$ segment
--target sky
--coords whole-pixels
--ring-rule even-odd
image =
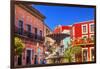
[[[88,8],[84,7],[85,8],[81,7],[76,7],[62,6],[54,6],[40,5],[31,5],[35,8],[45,16],[47,18],[43,21],[51,28],[52,31],[56,26],[61,25],[71,25],[77,22],[88,21],[89,20],[93,20],[94,18],[94,10],[96,9],[92,8]]]

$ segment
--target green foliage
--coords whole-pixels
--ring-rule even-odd
[[[16,37],[15,37],[14,41],[15,39],[15,44],[14,48],[17,55],[20,55],[22,52],[25,45],[24,44],[20,38]]]
[[[81,51],[81,46],[76,46],[72,47],[71,52],[72,50],[72,54],[79,54]]]
[[[65,50],[64,55],[64,57],[69,61],[67,62],[72,62],[74,60],[73,57],[75,54],[79,54],[81,51],[81,47],[79,46],[75,46],[73,47],[69,47]]]

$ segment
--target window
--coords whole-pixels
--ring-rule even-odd
[[[83,24],[85,25],[82,25],[82,34],[87,34],[88,33],[87,24]]]
[[[83,49],[83,62],[86,62],[88,58],[87,57],[89,56],[87,55],[88,53],[87,49]]]
[[[40,35],[42,38],[42,31],[40,29]]]
[[[18,25],[18,34],[22,35],[23,33],[23,21],[21,20],[19,20]]]
[[[86,26],[83,26],[83,32],[86,32]]]
[[[88,38],[85,36],[82,38],[85,40]]]
[[[37,39],[37,34],[38,30],[39,29],[35,28],[35,39]]]
[[[19,20],[18,27],[21,28],[23,27],[23,21],[21,20]]]
[[[40,29],[40,36],[42,36],[42,31]]]
[[[27,24],[27,31],[30,32],[31,32],[31,25]]]
[[[30,37],[31,37],[31,25],[27,24],[26,26],[27,32],[27,36]]]
[[[82,37],[85,41],[88,37],[88,35],[83,35]]]
[[[40,35],[39,33],[40,38],[38,39],[42,40],[42,31],[40,29]]]
[[[94,40],[95,36],[94,38],[94,34],[90,34],[91,41],[92,40]]]
[[[90,32],[94,32],[94,24],[90,24]]]
[[[93,47],[91,50],[91,61],[94,61],[94,52],[95,52]]]
[[[91,35],[91,38],[94,38],[94,35]]]
[[[93,40],[94,39],[94,35],[91,35],[91,39]]]

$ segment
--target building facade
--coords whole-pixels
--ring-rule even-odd
[[[47,27],[49,32],[50,30],[46,24],[44,22],[45,16],[43,15],[37,10],[30,5],[24,4],[15,4],[15,37],[19,37],[23,42],[25,44],[25,48],[23,50],[22,54],[20,56],[16,55],[15,56],[15,61],[14,59],[15,64],[14,64],[15,66],[20,65],[36,64],[42,64],[45,57],[44,54],[45,50],[44,46],[45,38],[44,38],[47,33],[46,32],[45,34],[46,30]]]
[[[15,37],[19,37],[23,42],[25,45],[25,49],[24,47],[23,51],[21,55],[15,55],[15,59],[14,60],[15,64],[14,64],[15,66],[19,65],[23,65],[38,64],[45,64],[43,60],[51,54],[48,54],[48,48],[51,46],[55,46],[53,45],[55,41],[50,38],[45,35],[47,35],[51,33],[52,33],[52,32],[48,26],[44,23],[45,16],[42,14],[40,12],[30,5],[24,4],[15,4],[15,24],[14,22],[15,26]],[[61,45],[64,45],[64,47],[63,51],[65,51],[65,49],[69,46],[81,46],[82,49],[81,50],[80,54],[76,54],[75,57],[75,61],[77,62],[81,62],[94,61],[95,59],[95,31],[94,27],[95,29],[95,24],[94,20],[90,20],[92,21],[88,21],[76,23],[72,25],[68,26],[62,26],[60,25],[55,28],[53,32],[54,33],[65,33],[70,35],[70,37],[68,37],[64,38],[61,42]],[[49,64],[49,61],[48,62]]]
[[[95,29],[95,24],[94,20],[90,20],[92,21],[87,21],[76,23],[72,25],[72,33],[71,31],[72,35],[71,34],[72,41],[72,45],[75,46],[81,46],[82,48],[82,53],[79,55],[77,55],[75,56],[80,59],[77,60],[75,60],[81,62],[94,61],[95,57],[95,48],[94,50],[95,46],[95,43],[94,45],[95,41],[95,37],[94,39],[95,35],[95,31],[94,27]]]
[[[95,29],[95,24],[94,20],[89,20],[91,21],[87,21],[75,23],[73,25],[67,26],[62,26],[60,25],[54,29],[54,32],[57,33],[65,33],[70,34],[70,37],[68,37],[64,39],[63,38],[62,44],[64,45],[64,49],[65,49],[69,46],[73,46],[71,47],[76,46],[80,46],[81,48],[81,52],[79,54],[75,54],[75,57],[74,55],[75,60],[73,61],[78,62],[90,62],[95,60],[95,31],[94,27]]]

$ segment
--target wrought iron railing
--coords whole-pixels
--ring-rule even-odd
[[[22,28],[19,28],[15,26],[15,33],[22,36],[28,37],[30,39],[38,41],[44,41],[44,37],[31,32],[27,31]]]

